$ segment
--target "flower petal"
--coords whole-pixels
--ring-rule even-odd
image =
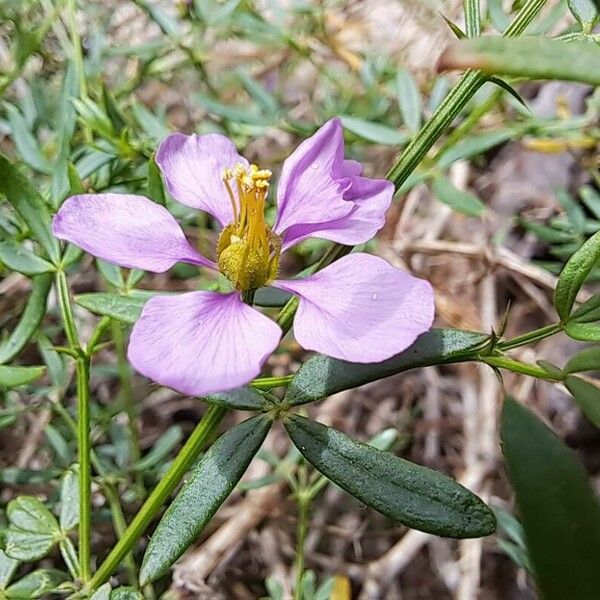
[[[336,220],[323,223],[293,225],[286,231],[282,250],[285,250],[309,237],[321,238],[347,245],[356,245],[372,239],[385,223],[385,215],[391,203],[395,188],[391,182],[381,179],[371,179],[363,177],[355,177],[344,195],[345,200],[352,200],[354,205],[352,211],[347,215]]]
[[[429,283],[392,266],[381,258],[362,253],[355,253],[342,258],[326,268],[307,278],[289,281],[277,281],[272,285],[299,295],[300,301],[294,324],[295,337],[303,347],[337,358],[359,363],[379,362],[401,352],[411,345],[418,336],[430,328],[434,315],[434,294]]]
[[[277,346],[281,335],[281,328],[270,319],[253,308],[242,302],[238,294],[223,294],[201,291],[169,296],[155,296],[146,303],[141,316],[134,326],[131,334],[128,355],[130,361],[139,372],[158,383],[186,394],[198,396],[239,387],[258,375],[265,360]]]
[[[187,135],[176,133],[170,135],[162,141],[156,155],[156,161],[165,179],[167,189],[174,198],[185,205],[202,210],[212,215],[223,227],[233,221],[233,212],[230,200],[222,179],[223,170],[239,163],[248,167],[248,162],[238,154],[234,144],[226,137],[219,134],[195,135]]]
[[[174,217],[163,207],[142,196],[123,194],[106,193],[77,195],[67,199],[53,219],[52,228],[55,236],[73,243],[101,259],[129,268],[138,268],[155,272],[164,272],[179,261],[214,268],[214,264],[204,257],[191,246]]]
[[[352,204],[343,199],[344,186],[337,180],[343,176],[344,162],[344,145],[342,125],[340,119],[332,119],[326,123],[312,136],[301,143],[298,147],[284,162],[278,186],[278,213],[274,231],[285,238],[285,231],[292,226],[325,222],[345,216],[352,210]],[[350,165],[348,170],[353,171],[356,165]]]

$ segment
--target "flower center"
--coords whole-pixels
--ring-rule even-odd
[[[269,283],[276,277],[281,249],[281,238],[272,232],[265,222],[264,209],[272,172],[268,170],[262,170],[253,164],[247,169],[238,163],[235,167],[225,169],[222,178],[232,205],[234,221],[224,228],[219,238],[217,246],[217,258],[219,269],[231,282],[237,290],[243,291],[255,289]],[[237,200],[234,191],[232,186],[237,188]]]

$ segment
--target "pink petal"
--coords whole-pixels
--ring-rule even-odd
[[[275,281],[275,286],[296,294],[301,298],[294,324],[295,338],[304,347],[336,358],[360,363],[379,362],[401,352],[411,345],[418,336],[430,328],[434,315],[434,293],[429,283],[392,266],[381,258],[362,253],[355,253],[342,258],[326,268],[307,278],[289,281]]]
[[[234,166],[238,162],[248,167],[248,162],[238,154],[234,144],[227,138],[219,134],[195,135],[185,135],[178,132],[170,135],[162,141],[156,155],[156,161],[163,174],[169,193],[178,201],[188,206],[202,210],[212,215],[223,227],[233,221],[233,213],[230,200],[222,179],[223,170]]]
[[[164,272],[179,261],[214,268],[214,264],[199,253],[190,245],[174,217],[163,207],[142,196],[123,194],[106,193],[102,194],[84,194],[68,198],[53,219],[52,228],[55,236],[73,243],[101,259],[129,268],[138,268],[155,272]]]
[[[345,201],[343,197],[344,187],[337,179],[342,175],[344,160],[344,144],[342,127],[339,119],[332,119],[326,123],[312,136],[301,143],[298,147],[284,162],[278,186],[278,212],[274,231],[285,238],[285,231],[293,226],[326,222],[346,216],[352,209],[352,203]]]
[[[386,180],[361,177],[355,177],[348,191],[344,195],[345,199],[352,200],[354,206],[350,213],[339,219],[323,223],[294,225],[286,231],[282,251],[310,237],[325,239],[347,245],[355,245],[364,243],[373,238],[385,223],[385,215],[391,203],[394,191],[394,187],[392,183]]]
[[[184,394],[199,396],[238,387],[246,383],[259,374],[263,363],[278,345],[281,333],[280,327],[266,316],[241,301],[238,294],[223,294],[199,291],[172,296],[154,296],[145,305],[141,316],[134,326],[131,334],[128,355],[130,361],[139,372],[158,383],[172,388]]]

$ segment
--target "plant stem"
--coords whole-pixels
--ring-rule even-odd
[[[90,399],[90,357],[81,348],[75,324],[66,277],[64,271],[60,270],[56,274],[56,283],[58,299],[65,332],[70,348],[76,357],[77,428],[79,475],[80,516],[79,523],[79,551],[80,577],[84,583],[90,580],[91,536],[91,473],[90,454],[91,450],[90,433],[90,413],[89,409]]]
[[[82,355],[76,362],[77,388],[77,410],[78,444],[79,478],[80,511],[79,528],[79,553],[80,575],[83,582],[89,581],[91,573],[90,569],[91,547],[91,518],[92,512],[91,489],[91,472],[90,453],[91,449],[90,434],[90,391],[89,387],[90,369],[90,358]]]
[[[466,30],[467,36],[470,38],[478,37],[481,33],[481,24],[479,0],[464,0],[464,7]]]
[[[562,330],[561,324],[552,324],[527,333],[509,340],[499,342],[495,348],[501,351],[506,351],[531,343],[539,341],[547,337],[549,337],[557,333]]]
[[[302,595],[301,584],[305,566],[305,545],[308,529],[310,511],[313,497],[308,488],[308,475],[306,466],[300,465],[298,471],[298,488],[294,495],[298,506],[298,517],[296,533],[296,546],[294,566],[295,577],[294,592],[294,600],[303,600]]]
[[[387,178],[392,181],[397,189],[401,187],[435,143],[485,81],[486,77],[479,72],[469,70],[465,72],[459,82],[446,97],[432,116],[402,153],[399,159],[392,167],[388,173]],[[528,0],[518,15],[505,31],[504,36],[510,37],[519,35],[523,32],[547,1],[548,0]]]
[[[249,383],[253,388],[261,390],[268,390],[277,387],[284,386],[290,383],[294,376],[295,375],[285,375],[281,376],[276,376],[259,378],[254,380]]]
[[[553,375],[537,365],[525,363],[503,356],[491,356],[487,357],[482,357],[478,360],[490,366],[503,369],[537,378],[555,382],[564,380],[561,375]]]
[[[121,563],[124,558],[131,550],[159,511],[166,500],[170,496],[205,446],[213,437],[221,421],[227,412],[226,408],[212,405],[198,424],[176,457],[165,475],[151,493],[117,543],[95,573],[90,582],[89,588],[92,592],[105,581]]]

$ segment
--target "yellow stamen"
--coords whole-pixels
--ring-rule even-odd
[[[219,269],[227,276],[237,289],[242,290],[254,289],[266,284],[276,276],[281,246],[281,241],[267,226],[264,216],[265,204],[272,172],[252,164],[247,168],[238,163],[232,168],[228,168],[223,171],[223,180],[232,204],[234,221],[223,230],[217,248]],[[230,184],[230,180],[235,180],[237,199]]]

